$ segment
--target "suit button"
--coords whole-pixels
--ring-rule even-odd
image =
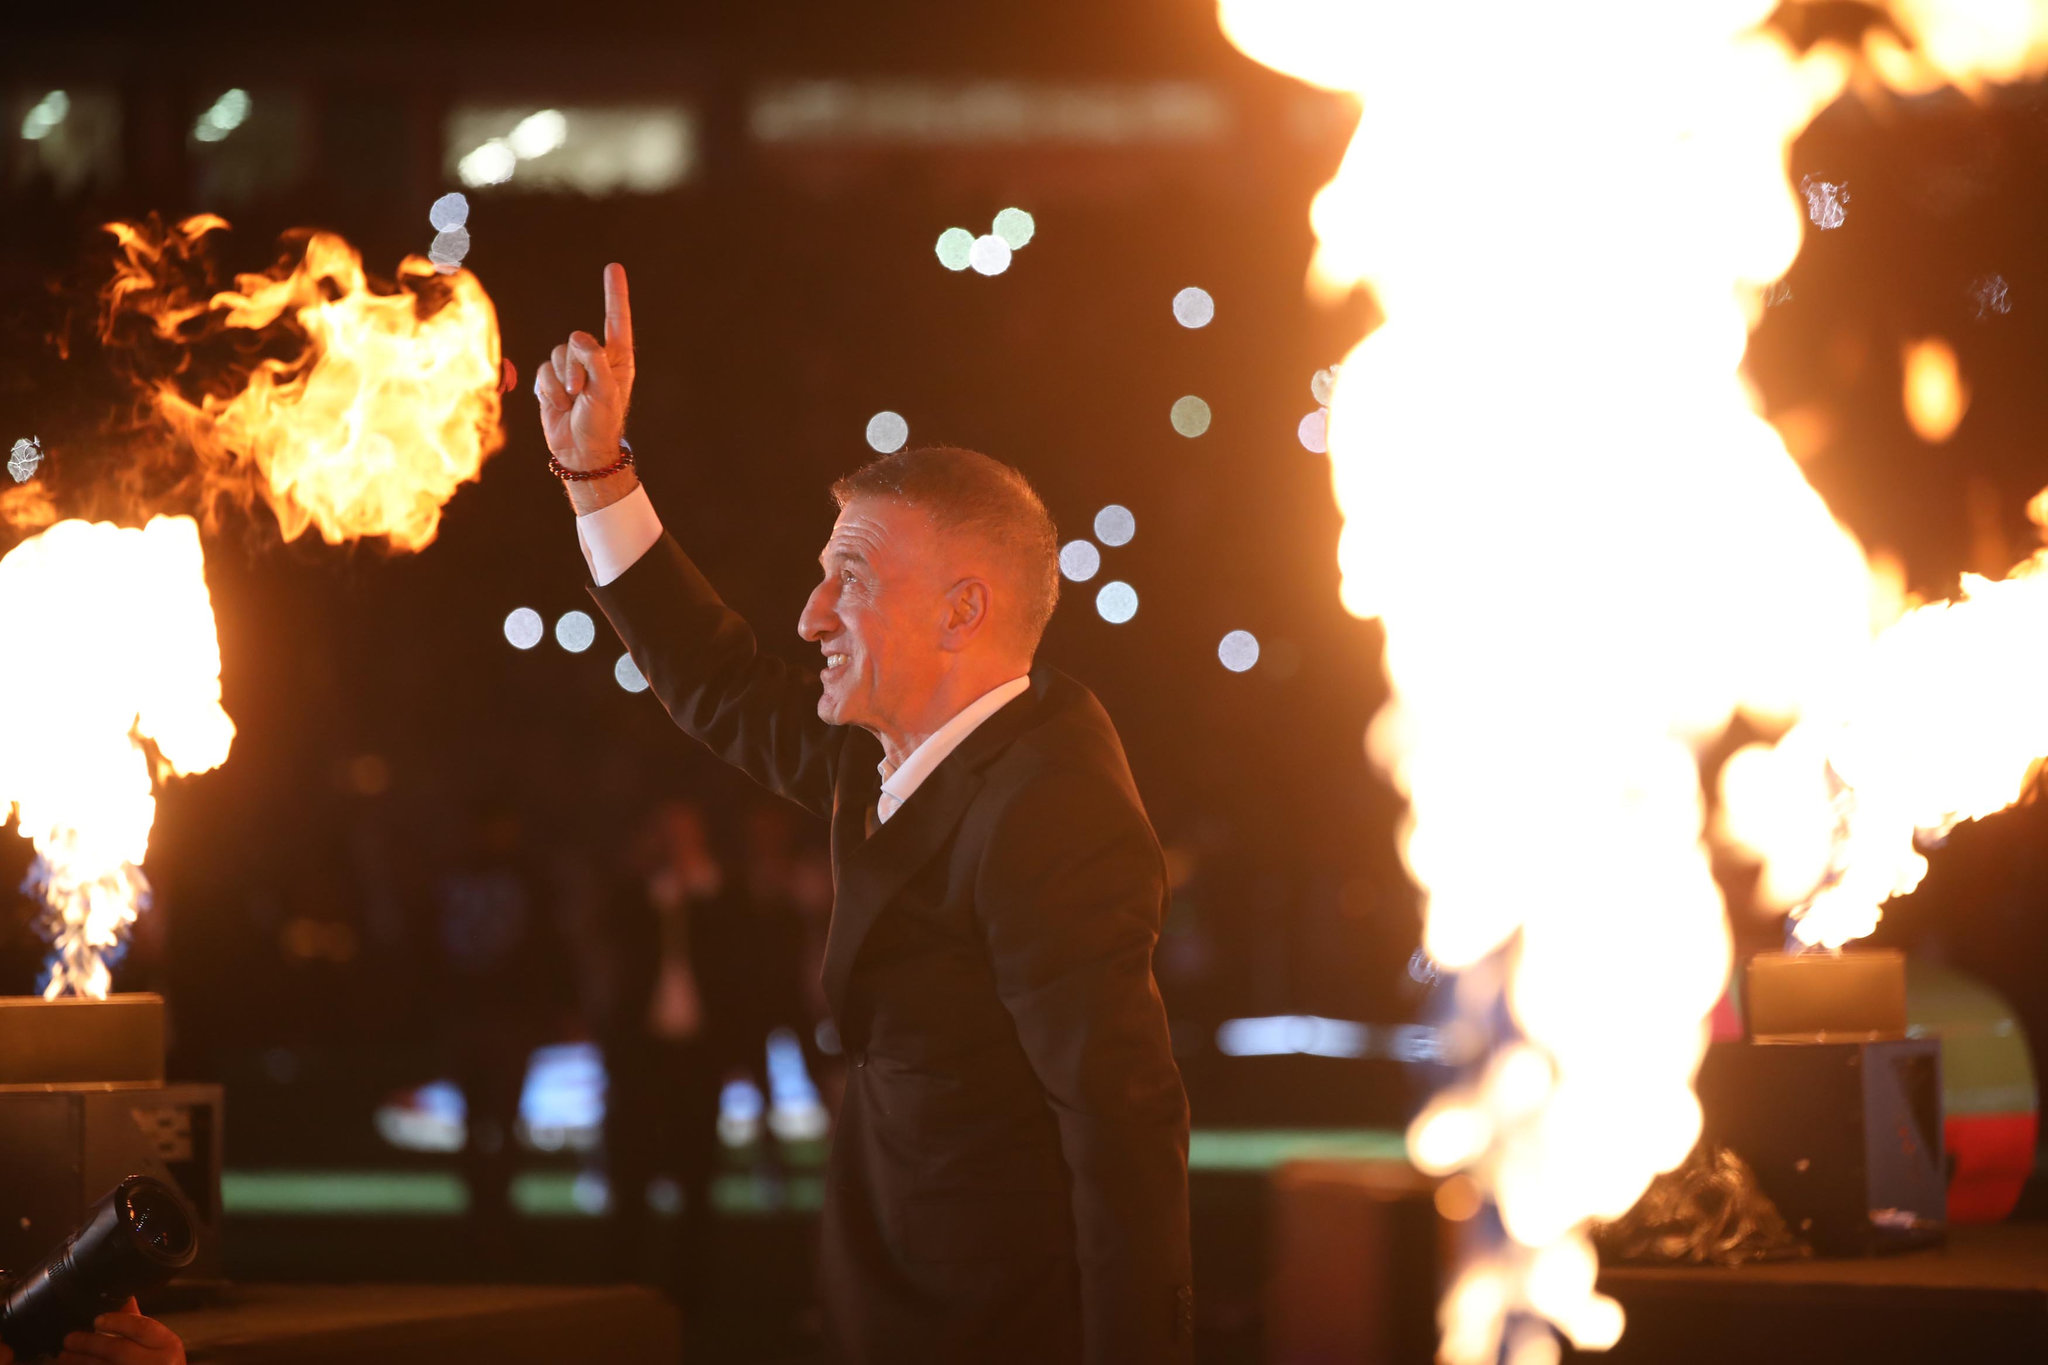
[[[852,1056],[852,1064],[858,1069],[867,1067],[868,1057],[865,1049],[857,1049]]]

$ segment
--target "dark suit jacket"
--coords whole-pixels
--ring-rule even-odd
[[[884,1365],[999,1361],[1184,1362],[1193,1359],[1186,1172],[1187,1108],[1150,965],[1167,895],[1163,861],[1111,722],[1090,691],[1049,667],[1033,669],[1030,689],[976,729],[871,838],[865,828],[880,787],[881,744],[865,731],[819,720],[817,678],[758,652],[754,634],[723,602],[667,535],[612,584],[592,591],[678,725],[773,791],[830,820],[836,895],[823,979],[852,1068],[829,1162],[821,1284],[833,1343],[844,1357]]]

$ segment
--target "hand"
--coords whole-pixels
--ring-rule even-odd
[[[627,279],[623,266],[608,264],[604,276],[606,318],[604,343],[584,331],[573,332],[567,342],[555,348],[549,362],[539,367],[535,385],[547,447],[563,466],[577,470],[599,469],[617,462],[634,380],[633,338]]]
[[[121,1311],[104,1314],[95,1319],[93,1332],[74,1332],[65,1337],[63,1351],[56,1358],[56,1365],[187,1365],[182,1340],[164,1324],[142,1315],[135,1300],[131,1298]]]

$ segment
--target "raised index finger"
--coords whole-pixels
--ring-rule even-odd
[[[604,271],[604,288],[606,308],[606,332],[605,348],[612,361],[630,360],[633,350],[633,334],[627,277],[624,266],[611,262]]]

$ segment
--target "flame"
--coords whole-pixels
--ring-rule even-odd
[[[1903,355],[1903,407],[1911,427],[1922,440],[1935,445],[1946,441],[1953,434],[1967,409],[1969,394],[1960,376],[1956,355],[1946,341],[1937,338],[1918,341],[1905,348]]]
[[[1796,49],[1766,24],[1778,0],[1625,5],[1606,0],[1420,6],[1384,0],[1219,0],[1223,31],[1254,60],[1362,99],[1361,121],[1336,176],[1312,202],[1314,292],[1369,286],[1385,320],[1345,359],[1327,420],[1345,606],[1383,621],[1390,700],[1367,737],[1370,755],[1408,799],[1402,855],[1426,899],[1425,947],[1452,971],[1466,1028],[1508,1035],[1472,1081],[1436,1097],[1410,1129],[1410,1157],[1427,1172],[1469,1171],[1495,1204],[1506,1238],[1469,1257],[1441,1307],[1446,1361],[1556,1358],[1544,1321],[1585,1349],[1611,1345],[1623,1328],[1619,1305],[1595,1292],[1589,1223],[1621,1214],[1696,1142],[1701,1116],[1690,1086],[1731,961],[1724,905],[1707,860],[1698,755],[1740,712],[1775,727],[1821,712],[1846,717],[1766,762],[1744,758],[1731,782],[1762,792],[1756,820],[1824,863],[1838,855],[1843,782],[1875,781],[1851,837],[1878,844],[1858,876],[1891,885],[1900,830],[2010,793],[2013,762],[1972,763],[1969,783],[1916,762],[1934,748],[1899,656],[1941,651],[1936,626],[1891,622],[1897,600],[1803,478],[1739,372],[1750,329],[1800,246],[1804,210],[1786,175],[1792,139],[1846,87],[2006,80],[2048,58],[2048,0],[1893,0],[1890,17],[1901,37]],[[1985,585],[1974,584],[1965,609],[1995,611]]]
[[[53,947],[45,995],[106,996],[110,982],[106,959],[150,894],[142,869],[155,814],[154,784],[163,778],[206,771],[225,761],[235,730],[220,701],[220,658],[196,523],[188,517],[156,517],[140,530],[74,520],[61,521],[0,557],[0,639],[25,643],[10,702],[21,713],[0,731],[0,815],[11,815],[38,852],[29,885],[47,907],[44,930]]]
[[[204,238],[228,225],[216,216],[198,216],[167,230],[144,224],[112,223],[120,257],[104,298],[103,337],[112,348],[151,353],[154,373],[137,375],[154,412],[196,455],[208,490],[253,488],[267,499],[287,540],[313,527],[330,544],[379,535],[399,550],[419,550],[434,540],[445,503],[504,442],[500,422],[500,347],[495,309],[476,277],[465,270],[443,275],[423,256],[402,260],[396,292],[373,291],[356,250],[334,233],[312,232],[296,262],[267,274],[239,274],[234,289],[207,295],[198,286]],[[210,368],[194,358],[208,346],[228,349],[234,360]]]

